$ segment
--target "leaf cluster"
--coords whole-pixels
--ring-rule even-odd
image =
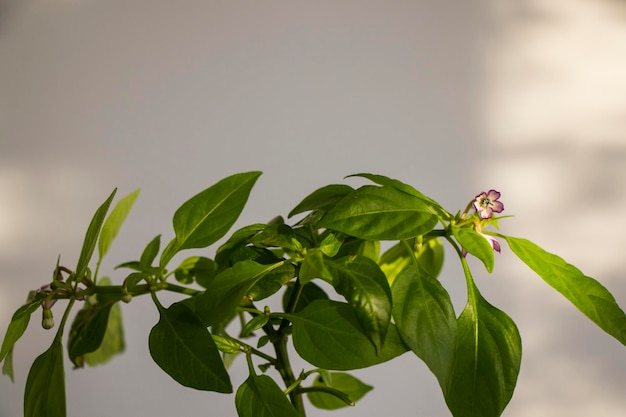
[[[116,190],[96,209],[74,270],[56,264],[52,282],[31,293],[26,303],[15,312],[0,349],[3,372],[12,378],[12,350],[27,328],[32,313],[42,306],[44,327],[53,327],[52,306],[57,299],[69,300],[51,347],[34,360],[25,387],[24,416],[66,416],[63,333],[75,303],[82,303],[69,328],[66,353],[76,368],[104,363],[125,349],[120,304],[148,294],[160,315],[150,332],[148,344],[152,360],[177,383],[194,389],[234,394],[237,411],[240,417],[305,416],[304,396],[313,407],[330,410],[353,405],[373,388],[347,372],[383,363],[408,352],[425,362],[440,385],[444,400],[454,417],[499,417],[513,395],[522,359],[521,337],[512,318],[482,297],[465,257],[476,256],[491,273],[496,259],[488,237],[504,239],[513,253],[607,333],[626,345],[626,316],[607,289],[556,255],[547,252],[530,241],[483,230],[498,219],[482,219],[466,212],[454,215],[408,184],[379,175],[357,174],[373,183],[356,188],[343,184],[331,184],[313,191],[288,213],[289,222],[281,217],[237,229],[213,252],[189,257],[172,267],[174,256],[188,249],[206,249],[227,235],[242,211],[261,172],[246,172],[227,177],[187,200],[173,215],[174,236],[161,251],[161,234],[150,241],[136,259],[118,265],[118,271],[128,271],[117,286],[99,274],[101,263],[138,195],[138,190],[120,200],[107,217]],[[455,312],[447,290],[438,279],[444,260],[444,244],[449,246],[460,262],[468,297],[463,311]],[[249,377],[235,391],[228,371],[236,356],[245,356]],[[290,343],[311,368],[296,375],[291,366],[287,348]],[[184,299],[164,307],[157,296],[162,290],[182,294]],[[268,299],[279,296],[283,309],[270,311]],[[93,271],[90,267],[96,247],[99,253]],[[281,380],[274,380],[266,370],[273,368]],[[381,241],[392,242],[381,254]]]

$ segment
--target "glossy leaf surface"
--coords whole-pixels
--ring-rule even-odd
[[[401,337],[416,355],[422,359],[437,378],[441,387],[445,389],[454,359],[456,334],[456,316],[449,295],[438,280],[411,264],[404,269],[397,277],[392,287],[393,301],[393,317]]]
[[[392,307],[391,291],[384,274],[375,262],[364,256],[344,257],[336,261],[329,259],[325,261],[325,266],[332,279],[332,285],[339,294],[343,295],[348,303],[354,310],[356,318],[363,332],[370,340],[377,350],[381,349],[390,323]]]
[[[285,315],[293,324],[293,340],[295,348],[299,355],[308,362],[323,369],[344,370],[363,368],[387,361],[406,352],[408,348],[402,341],[394,325],[390,323],[384,344],[378,353],[373,345],[363,332],[354,314],[354,310],[347,304],[328,300],[315,300],[299,313]]]
[[[188,306],[197,314],[205,325],[209,326],[217,324],[232,316],[236,308],[240,304],[250,288],[267,273],[283,264],[281,263],[269,265],[264,265],[251,261],[244,261],[236,264],[217,275],[209,289],[201,294],[183,301]]]
[[[472,229],[453,227],[452,230],[454,236],[462,247],[466,249],[469,253],[477,257],[484,264],[487,271],[491,273],[493,271],[495,259],[494,258],[494,252],[492,247],[485,237]]]
[[[24,398],[24,417],[66,417],[65,385],[63,359],[63,349],[60,337],[56,337],[50,347],[33,362],[26,383]]]
[[[237,411],[239,417],[299,417],[299,414],[289,401],[283,392],[273,379],[265,375],[256,375],[252,372],[247,380],[238,388],[235,399],[235,403]]]
[[[499,417],[512,397],[520,367],[521,357],[521,340],[516,325],[505,313],[489,304],[475,289],[475,302],[469,301],[457,322],[457,338],[455,360],[447,388],[444,392],[447,404],[454,417]]]
[[[391,187],[363,186],[348,195],[338,203],[321,219],[320,226],[345,233],[362,239],[383,240],[394,240],[411,238],[428,232],[437,224],[437,217],[433,214],[422,200]]]
[[[237,219],[243,209],[252,188],[261,173],[254,172],[235,174],[224,179],[196,195],[183,204],[174,214],[173,225],[176,237],[165,249],[161,257],[161,266],[165,266],[174,254],[183,249],[200,248],[206,247],[218,240],[227,232]]]
[[[327,210],[331,208],[339,201],[351,192],[353,191],[353,188],[347,185],[341,184],[331,184],[318,189],[306,197],[289,213],[288,218],[303,212],[314,210]]]
[[[152,358],[163,370],[181,385],[201,390],[213,391],[225,393],[232,393],[232,385],[217,348],[208,330],[194,313],[182,303],[175,303],[166,309],[159,306],[160,320],[152,329],[149,336],[149,347]]]
[[[563,295],[575,306],[590,319],[606,332],[626,346],[626,316],[611,293],[601,284],[596,280],[585,275],[578,269],[561,258],[544,250],[535,244],[525,239],[509,237],[505,237],[512,251],[547,283]]]

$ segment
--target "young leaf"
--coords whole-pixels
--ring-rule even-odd
[[[202,322],[207,326],[215,325],[225,320],[233,315],[237,306],[242,302],[243,298],[251,287],[267,273],[283,264],[282,262],[270,265],[262,265],[252,261],[244,261],[236,264],[217,275],[209,289],[201,294],[187,299],[182,302],[198,315]]]
[[[626,315],[616,302],[614,297],[604,286],[594,279],[585,275],[578,269],[561,258],[544,250],[526,239],[502,236],[506,239],[512,251],[545,281],[569,300],[578,309],[607,333],[626,345]]]
[[[372,343],[363,332],[350,305],[328,300],[315,300],[297,314],[285,314],[284,316],[293,322],[293,340],[295,349],[302,358],[313,365],[324,369],[341,370],[348,370],[362,368],[385,362],[406,352],[408,349],[401,339],[394,325],[390,323],[384,343],[378,354]]]
[[[80,281],[85,274],[90,260],[92,256],[107,212],[117,190],[115,188],[108,198],[96,211],[87,230],[75,272],[76,279]]]
[[[342,408],[353,404],[357,401],[364,397],[366,393],[373,389],[373,387],[362,382],[350,374],[337,372],[330,373],[331,380],[330,384],[326,384],[320,376],[313,384],[314,387],[328,387],[336,390],[344,394],[350,400],[351,404],[349,404],[333,395],[320,391],[313,391],[306,394],[312,405],[320,409],[332,410]]]
[[[261,174],[260,172],[247,172],[233,175],[222,180],[191,198],[174,213],[173,224],[176,236],[161,255],[160,265],[164,267],[178,251],[186,249],[207,247],[222,237],[236,221],[244,207],[254,183]]]
[[[100,261],[108,251],[112,242],[117,234],[139,194],[140,190],[137,189],[119,201],[103,224],[98,243],[99,259]]]
[[[218,350],[208,330],[194,313],[182,303],[175,303],[166,309],[159,305],[160,320],[152,329],[149,336],[149,350],[154,361],[169,375],[181,385],[201,390],[214,391],[224,393],[232,393],[232,387],[229,376],[222,361]]]
[[[391,240],[406,239],[427,233],[437,224],[438,219],[421,199],[390,187],[364,186],[349,194],[332,208],[321,220],[320,227],[338,231],[363,239],[380,240]]]
[[[437,378],[443,390],[446,386],[454,359],[456,332],[456,316],[449,295],[440,282],[424,271],[420,271],[414,264],[410,264],[398,275],[392,287],[393,301],[393,316],[398,330],[402,338],[415,354],[423,360]]]
[[[24,401],[24,417],[66,417],[65,386],[63,360],[63,350],[61,341],[61,337],[56,337],[51,346],[34,361],[29,372],[25,388]]]
[[[482,261],[489,273],[493,272],[494,262],[495,262],[494,257],[493,249],[485,237],[476,231],[466,228],[453,227],[452,230],[454,236],[461,246],[467,250],[471,254],[475,256]]]
[[[474,287],[475,299],[468,303],[457,322],[457,335],[455,361],[444,393],[447,405],[454,417],[499,417],[512,397],[520,367],[521,357],[521,340],[515,323],[503,312],[489,304]]]
[[[355,189],[347,185],[339,184],[330,184],[315,191],[303,199],[288,215],[289,218],[297,214],[313,210],[327,210],[331,208],[339,201]]]
[[[143,271],[145,271],[152,267],[152,264],[158,253],[160,248],[160,239],[161,235],[157,235],[152,241],[150,241],[142,253],[139,262]]]
[[[327,270],[332,278],[331,283],[337,292],[345,297],[346,301],[351,305],[355,312],[356,318],[359,323],[364,334],[370,339],[377,351],[382,348],[391,318],[392,304],[391,292],[386,277],[375,262],[364,256],[345,257],[336,261],[328,259],[324,261]]]
[[[273,379],[266,375],[262,375],[258,376],[252,371],[246,381],[238,388],[235,399],[235,403],[237,411],[239,417],[299,417],[300,415],[287,398],[283,392]]]

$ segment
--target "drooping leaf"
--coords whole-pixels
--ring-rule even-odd
[[[331,208],[339,201],[351,192],[353,191],[353,188],[347,185],[339,184],[330,184],[315,191],[306,197],[289,213],[288,217],[291,217],[297,214],[313,210],[327,210]]]
[[[455,360],[444,395],[449,409],[455,417],[499,417],[512,397],[520,368],[521,356],[521,340],[516,325],[505,313],[489,304],[475,289],[475,300],[468,303],[457,322],[457,336]]]
[[[393,301],[393,316],[398,330],[402,338],[415,354],[423,360],[437,378],[441,387],[445,389],[454,359],[456,332],[456,316],[449,295],[439,281],[411,263],[397,276],[392,287]]]
[[[330,372],[330,383],[325,383],[322,377],[318,377],[312,386],[328,387],[336,390],[346,395],[351,404],[342,399],[337,398],[337,396],[328,393],[317,391],[307,393],[307,396],[312,405],[320,409],[332,410],[342,408],[353,404],[365,396],[373,387],[364,383],[350,374],[338,372]]]
[[[581,271],[558,256],[548,252],[526,239],[502,236],[506,239],[512,251],[547,283],[563,295],[584,314],[602,329],[626,346],[626,316],[609,291],[595,279],[584,275]]]
[[[361,327],[364,334],[370,339],[377,351],[382,348],[391,318],[392,304],[391,292],[386,277],[375,262],[365,256],[354,256],[340,259],[336,261],[328,259],[324,261],[326,268],[332,279],[331,283],[337,292],[344,296],[349,305],[354,309],[356,318]]]
[[[299,417],[300,415],[287,398],[283,392],[273,379],[266,375],[256,375],[252,372],[246,381],[238,388],[235,399],[235,403],[237,411],[239,417]]]
[[[122,353],[125,349],[125,341],[122,323],[121,312],[120,306],[116,303],[110,309],[108,322],[104,337],[100,345],[95,351],[85,354],[85,362],[91,367],[106,363],[116,355]]]
[[[75,271],[76,279],[80,280],[85,275],[90,260],[92,256],[107,212],[116,193],[117,189],[114,189],[113,191],[107,199],[96,211],[87,230]]]
[[[283,264],[282,262],[270,265],[264,265],[251,261],[244,261],[236,264],[217,275],[211,285],[210,289],[194,297],[188,298],[182,302],[188,306],[198,315],[203,323],[207,326],[211,326],[219,323],[230,317],[234,314],[236,307],[240,304],[250,288],[267,273]]]
[[[254,184],[262,173],[256,171],[232,175],[222,180],[186,201],[174,214],[173,225],[176,237],[166,248],[161,255],[160,265],[164,267],[178,251],[186,249],[207,247],[222,237],[236,221],[244,207]]]
[[[77,313],[71,326],[68,341],[68,355],[73,364],[77,367],[84,367],[84,355],[94,351],[99,348],[106,333],[109,316],[113,303],[107,303],[103,305],[87,305]]]
[[[29,323],[31,314],[36,310],[37,310],[40,304],[40,300],[35,299],[29,295],[29,300],[14,313],[5,334],[0,350],[0,362],[4,361],[2,370],[2,374],[8,376],[14,382],[13,363],[13,356],[12,354],[15,343],[19,340],[24,333]]]
[[[160,320],[152,329],[149,336],[149,347],[151,355],[156,364],[181,385],[201,390],[213,391],[225,393],[232,393],[232,385],[217,348],[210,333],[197,316],[182,303],[174,303],[167,309],[159,306]]]
[[[335,205],[321,220],[320,227],[336,230],[365,240],[393,240],[406,239],[427,233],[437,224],[438,219],[421,199],[403,192],[391,187],[364,186],[352,192]]]
[[[29,372],[25,387],[24,402],[24,417],[66,417],[65,383],[64,378],[63,353],[63,349],[61,341],[61,337],[56,337],[51,346],[34,361]]]
[[[21,337],[24,333],[28,325],[32,313],[37,310],[41,301],[31,300],[17,310],[13,315],[5,334],[0,351],[0,361],[2,361],[8,353],[12,350],[14,345]]]
[[[492,246],[483,235],[469,228],[463,228],[453,227],[452,230],[454,236],[461,246],[467,250],[471,254],[475,256],[484,263],[486,270],[491,273],[493,270],[495,260]]]
[[[401,339],[394,325],[390,323],[384,343],[378,354],[368,337],[364,334],[352,308],[348,304],[327,300],[315,300],[297,314],[285,314],[286,318],[293,322],[293,340],[295,348],[299,355],[308,362],[317,367],[334,370],[346,370],[362,368],[385,362],[406,352],[408,348]]]
[[[108,251],[114,238],[115,238],[139,194],[140,190],[136,190],[120,200],[113,209],[103,224],[98,243],[99,260],[101,260]]]

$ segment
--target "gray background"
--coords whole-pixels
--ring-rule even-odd
[[[494,187],[502,192],[507,213],[517,217],[501,223],[503,233],[525,237],[559,254],[605,284],[625,306],[626,286],[623,279],[625,239],[626,117],[626,7],[618,1],[510,1],[278,2],[35,0],[0,1],[0,328],[2,332],[29,290],[48,282],[59,252],[65,265],[74,266],[92,212],[117,185],[122,196],[140,186],[143,191],[102,270],[119,281],[123,276],[111,267],[137,257],[145,244],[157,234],[172,238],[171,215],[184,200],[225,176],[241,171],[264,170],[238,225],[264,221],[287,212],[310,191],[356,172],[376,172],[408,182],[455,212],[478,192]],[[473,261],[479,286],[488,300],[508,312],[519,325],[524,345],[524,357],[516,393],[504,415],[509,417],[588,416],[618,417],[625,413],[626,355],[622,346],[598,329],[516,260],[505,245],[491,276]],[[158,317],[149,299],[123,306],[128,351],[105,366],[73,372],[66,363],[69,416],[235,416],[233,396],[199,392],[180,387],[152,363],[147,351],[147,334]],[[408,354],[398,360],[355,374],[376,388],[354,408],[331,413],[335,416],[449,416],[434,378],[416,358]],[[23,389],[30,364],[49,344],[54,333],[41,330],[37,314],[15,353],[16,382],[0,378],[0,417],[21,416]],[[459,310],[466,300],[461,268],[450,261],[441,275]],[[243,360],[235,364],[233,382],[237,386],[247,376]],[[309,416],[327,415],[309,407]]]

